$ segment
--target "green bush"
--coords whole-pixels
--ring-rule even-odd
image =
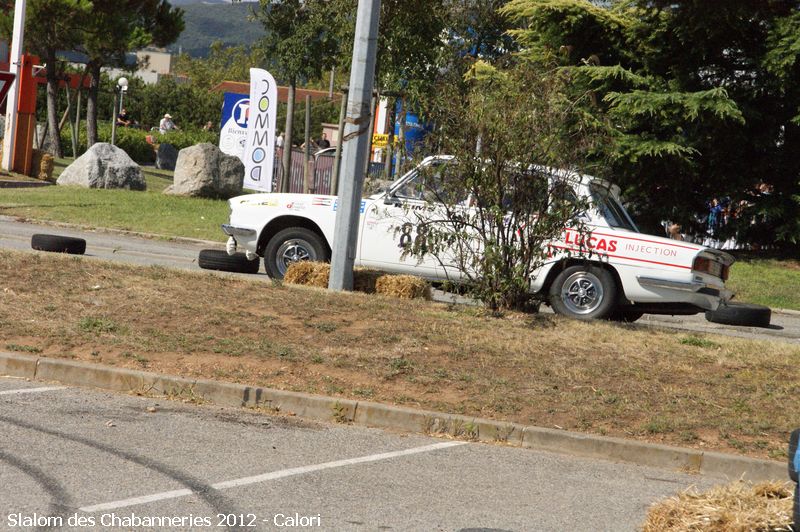
[[[166,135],[161,135],[157,132],[151,132],[139,129],[121,127],[116,129],[116,146],[122,149],[135,161],[140,164],[151,164],[155,162],[155,151],[154,146],[147,142],[147,137],[151,136],[155,144],[166,142],[172,145],[178,150],[204,142],[209,142],[218,145],[218,133],[199,130],[177,131],[171,132]],[[111,136],[111,124],[107,122],[98,122],[98,141],[103,142],[110,142]],[[66,156],[73,156],[70,131],[68,126],[62,130],[61,136],[63,149]],[[78,157],[87,151],[87,140],[85,127],[82,127],[79,134],[78,147]]]

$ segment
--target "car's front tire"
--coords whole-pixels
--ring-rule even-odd
[[[617,302],[617,285],[613,276],[608,270],[600,267],[588,265],[566,267],[554,280],[549,291],[549,297],[551,305],[555,312],[559,314],[582,320],[601,319],[609,317],[615,309]]]
[[[291,263],[302,261],[326,262],[330,259],[327,247],[321,237],[313,231],[303,228],[287,228],[275,234],[269,241],[266,247],[264,255],[265,268],[269,276],[274,279],[282,279]]]

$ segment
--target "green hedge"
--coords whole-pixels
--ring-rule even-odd
[[[154,146],[147,142],[147,136],[152,134],[153,140],[156,144],[166,142],[173,145],[178,150],[204,142],[209,142],[218,146],[219,138],[218,133],[199,130],[177,131],[171,132],[165,135],[161,135],[157,132],[151,132],[143,130],[123,127],[116,130],[116,146],[122,149],[136,162],[142,164],[150,164],[155,162],[155,155]],[[62,146],[65,156],[73,156],[71,138],[69,127],[65,127],[61,134]],[[111,123],[101,121],[98,125],[98,141],[103,142],[110,142],[111,136]],[[82,127],[79,134],[78,149],[78,157],[87,151],[87,141],[85,127]]]

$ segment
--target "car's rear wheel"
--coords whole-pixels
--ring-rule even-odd
[[[555,312],[559,314],[582,320],[601,319],[610,316],[616,306],[617,294],[617,288],[615,280],[609,271],[600,267],[592,266],[573,266],[565,269],[554,279],[549,292],[550,302]]]
[[[301,261],[325,262],[329,260],[329,254],[326,246],[319,234],[304,228],[288,228],[279,232],[270,239],[266,247],[264,255],[265,268],[269,276],[275,279],[283,279],[290,264]]]

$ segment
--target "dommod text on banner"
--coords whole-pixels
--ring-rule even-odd
[[[272,192],[272,187],[275,149],[275,128],[277,113],[277,86],[273,76],[265,70],[252,68],[250,72],[250,101],[244,162],[245,166],[244,188],[266,192]]]

